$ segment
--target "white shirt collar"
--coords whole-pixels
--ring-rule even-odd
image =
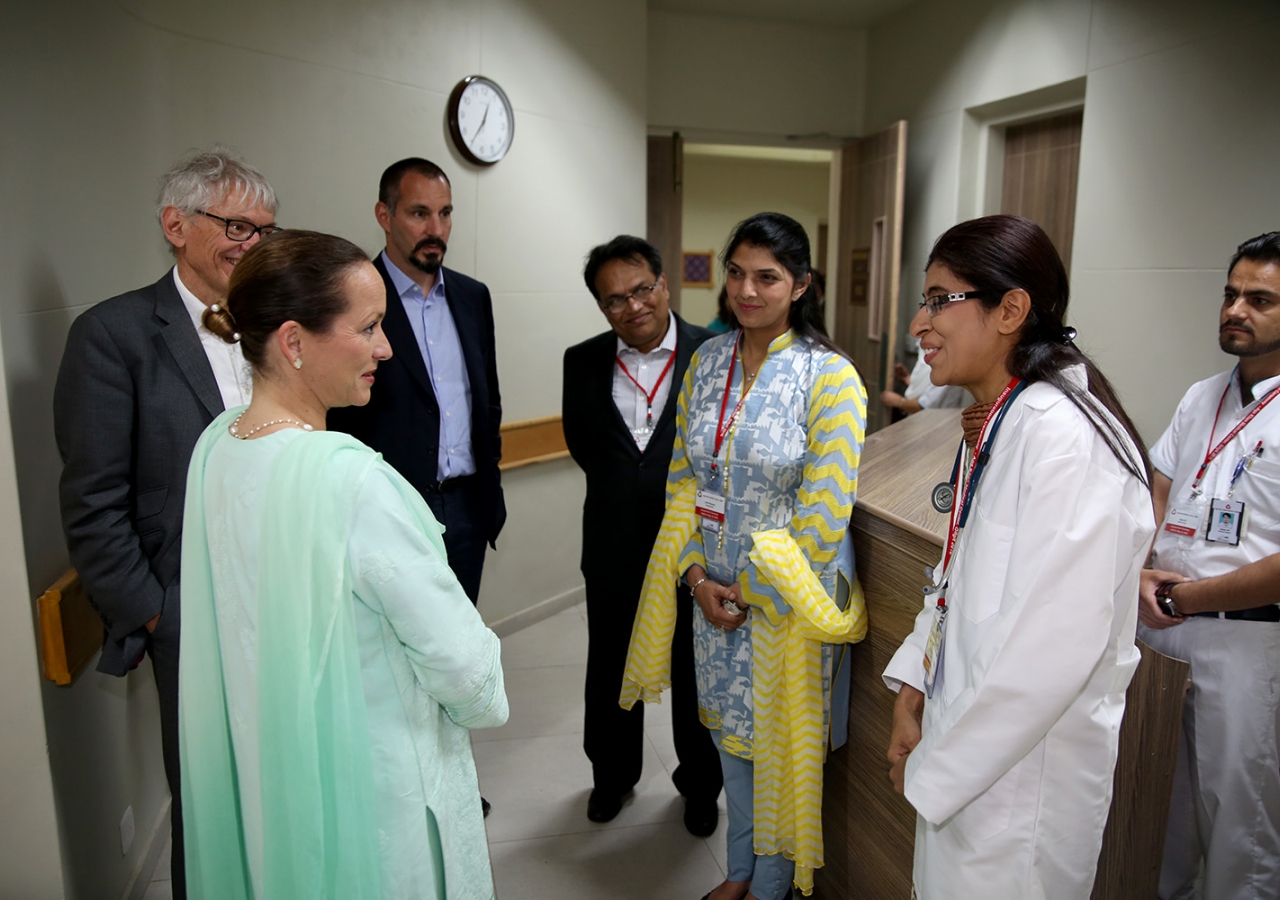
[[[185,286],[179,275],[176,264],[172,271],[176,288],[198,332],[207,332],[203,325],[202,317],[208,307]]]
[[[1280,375],[1276,375],[1259,381],[1253,385],[1252,392],[1253,401],[1259,400],[1280,384]],[[1239,372],[1239,367],[1237,366],[1233,369],[1231,378],[1234,393],[1239,396],[1240,377]]]
[[[674,312],[669,310],[668,314],[669,318],[668,328],[664,337],[660,344],[649,352],[654,353],[660,351],[674,352],[677,344],[677,327]],[[620,336],[616,338],[616,352],[620,355],[625,352],[640,354],[640,351],[626,343]]]

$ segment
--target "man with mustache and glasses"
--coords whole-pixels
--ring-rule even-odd
[[[486,543],[493,546],[507,516],[499,477],[501,405],[496,365],[492,301],[485,284],[443,266],[452,224],[453,208],[449,178],[439,166],[422,158],[407,158],[391,165],[382,175],[374,215],[387,236],[385,250],[373,261],[387,287],[387,310],[382,326],[394,352],[391,359],[379,365],[369,404],[330,410],[328,427],[350,433],[377,451],[421,493],[445,530],[443,537],[450,566],[473,603],[478,600]]]
[[[1219,318],[1219,347],[1239,360],[1232,369],[1192,386],[1179,404],[1170,426],[1151,451],[1155,514],[1160,526],[1153,548],[1152,568],[1144,571],[1140,592],[1138,637],[1160,652],[1191,662],[1191,671],[1159,892],[1163,900],[1200,896],[1204,900],[1280,898],[1280,758],[1277,747],[1280,697],[1280,505],[1280,232],[1271,232],[1242,243],[1231,260]]]

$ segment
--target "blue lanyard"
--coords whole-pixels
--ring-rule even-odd
[[[1023,380],[1016,385],[1005,399],[991,424],[982,446],[978,450],[978,456],[967,488],[964,492],[958,522],[958,529],[963,529],[967,521],[967,517],[972,506],[978,483],[990,459],[991,449],[1003,420],[1016,397],[1027,387],[1028,382]],[[959,495],[961,489],[959,477],[965,444],[962,440],[958,448],[951,478],[951,483]]]

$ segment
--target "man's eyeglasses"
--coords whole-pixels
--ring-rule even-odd
[[[197,213],[224,224],[227,237],[235,242],[244,242],[250,240],[256,233],[264,238],[281,230],[278,226],[274,224],[259,226],[245,220],[224,218],[198,209]]]
[[[633,298],[643,303],[648,303],[660,281],[656,281],[648,285],[640,287],[626,295],[614,295],[599,302],[600,307],[608,313],[613,314],[618,312],[628,305]]]
[[[982,299],[988,297],[988,291],[972,291],[938,294],[927,297],[920,303],[920,307],[926,309],[931,318],[936,316],[944,310],[951,303],[971,299]]]

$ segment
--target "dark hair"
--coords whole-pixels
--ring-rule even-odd
[[[984,295],[977,300],[987,309],[997,308],[1008,291],[1022,288],[1029,296],[1032,304],[1006,365],[1010,374],[1030,382],[1044,381],[1057,387],[1089,420],[1122,465],[1145,484],[1150,485],[1150,465],[1143,442],[1107,379],[1092,361],[1071,342],[1076,332],[1064,325],[1069,297],[1068,276],[1059,254],[1045,232],[1036,223],[1019,216],[997,215],[967,221],[952,227],[936,240],[925,267],[937,263]],[[1085,365],[1088,376],[1088,391],[1083,391],[1066,378],[1063,370],[1076,364]],[[1125,434],[1120,433],[1111,419],[1099,413],[1099,404],[1118,421]],[[1130,452],[1129,440],[1138,457]]]
[[[1280,264],[1280,232],[1269,232],[1250,239],[1240,244],[1232,258],[1228,267],[1228,276],[1241,259],[1246,259],[1257,262],[1272,263]]]
[[[826,278],[824,272],[817,268],[811,268],[812,281],[817,290],[820,299],[824,299],[826,290]]]
[[[401,183],[406,174],[413,172],[426,178],[443,180],[447,185],[452,185],[442,168],[430,161],[422,158],[410,157],[394,163],[385,170],[380,178],[378,199],[393,212],[399,200]]]
[[[203,317],[206,327],[229,343],[240,342],[245,359],[257,371],[265,365],[267,343],[283,323],[294,320],[312,333],[323,334],[330,330],[335,319],[346,310],[348,302],[343,292],[343,282],[352,267],[368,261],[368,256],[356,245],[340,237],[311,231],[283,230],[261,241],[247,252],[233,270],[226,306],[208,309]]]
[[[735,251],[744,243],[762,248],[771,254],[778,263],[790,272],[797,284],[809,280],[807,288],[802,296],[791,305],[788,325],[796,335],[852,361],[848,353],[836,346],[828,337],[822,312],[822,301],[817,288],[810,277],[812,271],[809,240],[804,228],[795,220],[783,214],[774,212],[761,212],[739,223],[735,228],[721,256],[721,262],[727,268]]]
[[[661,276],[663,272],[662,260],[657,248],[645,239],[629,235],[619,235],[607,243],[594,247],[587,256],[584,271],[584,280],[593,297],[598,301],[601,299],[597,291],[595,281],[599,271],[606,263],[618,260],[624,260],[647,265],[654,276]]]

